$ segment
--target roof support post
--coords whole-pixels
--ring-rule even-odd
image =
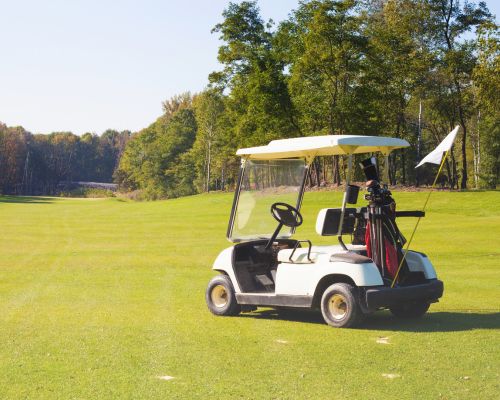
[[[338,234],[338,238],[339,242],[343,249],[347,251],[348,250],[342,239],[342,232],[346,206],[347,202],[347,191],[351,180],[352,166],[352,161],[353,155],[349,153],[348,160],[348,168],[346,176],[346,185],[345,187],[343,199],[341,212],[339,226]]]

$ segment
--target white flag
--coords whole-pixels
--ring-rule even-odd
[[[433,151],[423,158],[415,168],[417,168],[426,163],[440,164],[444,153],[450,150],[456,137],[459,128],[458,124],[445,138]]]

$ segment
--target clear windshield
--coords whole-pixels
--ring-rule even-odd
[[[240,186],[235,195],[237,199],[236,205],[232,212],[228,234],[228,238],[233,241],[238,241],[262,238],[270,238],[278,224],[270,212],[271,204],[278,202],[283,202],[299,208],[302,194],[303,184],[306,168],[304,160],[294,160],[246,161],[244,167]],[[284,238],[291,236],[292,232],[291,228],[284,227],[278,237]]]

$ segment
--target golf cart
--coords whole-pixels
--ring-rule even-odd
[[[356,204],[360,187],[350,184],[354,154],[382,153],[387,161],[391,151],[409,146],[408,142],[398,138],[342,135],[331,135],[275,140],[264,146],[242,149],[237,152],[242,161],[226,236],[234,245],[222,251],[212,266],[219,274],[209,282],[206,292],[206,300],[209,310],[215,315],[236,315],[243,311],[252,311],[259,307],[320,309],[325,322],[334,327],[350,327],[359,324],[365,315],[381,309],[388,309],[397,317],[420,317],[443,295],[443,285],[426,255],[416,251],[404,251],[403,247],[406,240],[397,227],[396,217],[422,217],[424,213],[417,211],[396,211],[394,201],[386,185],[380,184],[375,158],[371,157],[361,162],[367,181],[366,207],[353,208],[346,205]],[[291,238],[303,221],[300,211],[309,167],[316,156],[346,155],[348,159],[345,190],[341,207],[320,209],[316,221],[316,232],[322,236],[337,236],[338,245],[313,245],[310,239],[300,240]],[[343,235],[352,235],[352,244],[344,243]]]

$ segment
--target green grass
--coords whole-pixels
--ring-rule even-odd
[[[433,193],[427,215],[415,237],[413,247],[428,254],[445,284],[445,294],[441,302],[433,305],[429,314],[419,321],[399,321],[386,312],[375,313],[361,329],[333,329],[322,323],[318,314],[287,314],[281,317],[269,308],[234,318],[212,317],[203,301],[206,284],[213,275],[211,265],[220,250],[227,246],[225,230],[232,199],[230,194],[203,195],[167,201],[139,203],[110,199],[0,198],[0,399],[210,399],[491,399],[498,396],[500,363],[499,351],[500,305],[499,279],[500,192]],[[305,223],[296,236],[313,239],[313,243],[329,243],[331,239],[318,237],[313,231],[316,212],[324,206],[339,206],[341,194],[333,192],[306,193],[303,207]],[[420,208],[426,193],[397,193],[399,210]],[[399,223],[408,234],[416,220],[407,218]],[[389,344],[377,344],[378,337],[388,337]],[[176,378],[167,382],[157,378],[165,374]],[[397,374],[393,380],[382,374]]]

